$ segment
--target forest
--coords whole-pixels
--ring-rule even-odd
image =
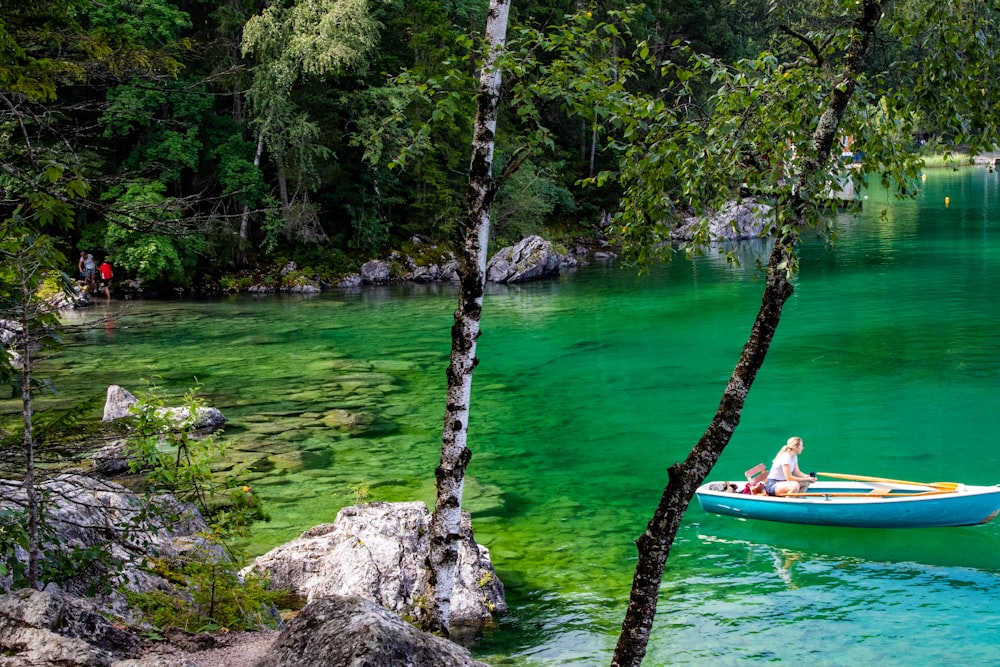
[[[268,279],[268,272],[293,260],[308,278],[333,278],[416,238],[448,248],[460,243],[477,64],[475,40],[485,25],[487,3],[353,0],[262,3],[62,0],[42,4],[15,0],[0,8],[0,40],[5,46],[0,68],[0,148],[3,154],[0,202],[4,217],[33,218],[56,238],[72,276],[80,249],[112,260],[117,276],[162,286],[244,288]],[[498,193],[492,212],[491,251],[535,232],[556,241],[595,234],[615,213],[621,190],[612,177],[628,134],[614,120],[612,106],[594,102],[592,91],[559,80],[552,50],[538,48],[542,30],[553,40],[598,26],[616,39],[577,44],[612,71],[637,48],[653,66],[625,80],[626,89],[698,112],[711,89],[671,91],[650,71],[689,50],[729,64],[771,48],[780,53],[796,25],[830,27],[837,19],[828,2],[793,3],[679,0],[634,7],[531,2],[512,6],[509,48],[514,55],[505,83],[496,148],[498,168],[518,163]],[[881,71],[887,62],[916,55],[898,39],[877,44],[872,71]],[[931,118],[917,129],[936,137]]]

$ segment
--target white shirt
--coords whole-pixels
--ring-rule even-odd
[[[781,481],[786,481],[783,465],[787,464],[793,474],[797,467],[797,456],[785,451],[783,451],[778,454],[773,463],[768,475],[768,479],[775,479]]]

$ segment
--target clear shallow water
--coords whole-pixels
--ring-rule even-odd
[[[550,283],[489,288],[475,380],[466,504],[474,515],[477,539],[490,547],[513,611],[473,648],[477,657],[495,665],[607,665],[622,618],[635,560],[633,541],[644,529],[665,483],[667,466],[684,456],[707,426],[757,311],[763,285],[750,261],[734,271],[708,256],[637,276],[629,269],[597,264]],[[893,202],[872,194],[860,219],[844,220],[835,254],[807,243],[795,291],[734,438],[712,477],[735,478],[755,463],[768,461],[790,434],[804,437],[803,468],[931,481],[1000,483],[1000,459],[992,426],[1000,399],[1000,311],[994,286],[1000,275],[1000,177],[981,169],[929,172],[924,194],[914,202]],[[207,401],[230,417],[226,438],[235,459],[254,464],[253,487],[265,500],[274,521],[261,526],[246,548],[258,554],[333,516],[353,498],[348,486],[367,482],[372,500],[433,500],[433,469],[438,460],[450,326],[456,299],[453,289],[401,287],[304,298],[240,298],[195,302],[112,302],[71,316],[71,323],[86,325],[110,314],[114,323],[90,326],[49,368],[65,402],[102,396],[110,382],[135,390],[154,374],[164,391],[179,395],[198,378]],[[1000,525],[920,531],[861,531],[759,523],[709,515],[692,506],[669,560],[647,665],[806,661],[816,665],[1000,663],[1000,619],[995,611],[1000,574]],[[370,416],[364,429],[344,427],[342,411]]]

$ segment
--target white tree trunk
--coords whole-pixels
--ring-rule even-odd
[[[249,244],[249,228],[250,210],[249,206],[245,205],[242,213],[239,234],[238,262],[242,266],[246,264],[247,252],[247,248]],[[265,143],[264,134],[262,130],[258,136],[258,141],[254,161],[254,167],[259,170]]]
[[[428,604],[422,613],[421,628],[448,636],[450,601],[457,564],[457,542],[459,534],[464,476],[471,455],[467,442],[473,371],[477,363],[476,344],[479,336],[486,268],[487,248],[490,226],[490,209],[497,190],[492,171],[501,74],[496,65],[497,56],[505,41],[509,10],[509,0],[491,0],[486,29],[486,52],[481,71],[470,166],[464,253],[462,258],[460,295],[452,329],[452,350],[447,375],[448,383],[440,465],[436,468],[437,496],[431,523],[430,550],[428,557],[429,580]]]

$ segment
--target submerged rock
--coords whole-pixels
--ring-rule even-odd
[[[264,659],[256,663],[256,667],[487,667],[484,663],[473,660],[468,650],[442,638],[421,631],[373,602],[357,596],[328,595],[309,604],[285,627]]]
[[[427,579],[425,561],[429,548],[430,514],[423,502],[382,503],[345,507],[338,514],[334,523],[317,526],[303,533],[300,537],[257,558],[244,572],[253,572],[268,577],[275,588],[286,588],[310,602],[328,595],[357,595],[373,601],[394,612],[404,615],[412,614],[424,592]],[[503,587],[490,562],[488,550],[475,542],[469,515],[463,512],[456,577],[451,602],[450,620],[453,625],[484,625],[507,610]]]

